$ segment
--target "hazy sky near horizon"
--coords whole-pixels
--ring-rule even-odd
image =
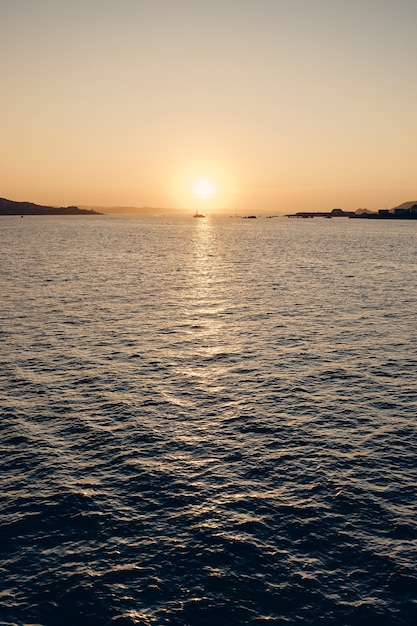
[[[275,211],[381,208],[417,198],[417,115],[416,110],[417,0],[71,0],[0,0],[1,136],[0,159],[1,197],[58,205],[193,207],[223,207],[229,211],[264,210]],[[191,192],[199,179],[208,180],[219,193],[201,200]]]

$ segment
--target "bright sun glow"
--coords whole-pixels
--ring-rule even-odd
[[[195,183],[193,190],[194,194],[203,199],[211,196],[217,192],[213,185],[210,181],[201,179]]]
[[[195,156],[191,156],[188,163],[176,169],[172,167],[171,190],[173,205],[178,208],[205,213],[209,211],[221,212],[228,211],[235,201],[237,186],[232,173],[232,166],[228,163],[219,163],[213,158],[212,160],[200,159]]]

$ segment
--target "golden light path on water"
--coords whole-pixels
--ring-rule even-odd
[[[188,366],[190,374],[198,380],[200,384],[209,385],[218,388],[222,386],[220,382],[226,369],[223,361],[220,357],[225,352],[230,352],[230,335],[226,326],[225,300],[222,296],[225,279],[223,263],[216,253],[216,229],[211,218],[207,218],[195,220],[192,246],[194,262],[189,265],[188,272],[189,293],[188,308],[185,313],[192,322],[192,344],[196,346],[197,356],[203,364],[196,368],[192,356]]]
[[[223,290],[227,277],[224,271],[224,259],[218,249],[219,243],[216,237],[218,226],[210,217],[192,220],[192,228],[183,271],[185,280],[177,293],[178,315],[181,320],[178,330],[178,339],[172,356],[175,363],[175,377],[186,381],[185,387],[188,391],[184,393],[182,388],[180,393],[170,385],[162,391],[165,399],[180,407],[194,412],[205,411],[205,407],[195,400],[195,394],[202,397],[208,394],[215,403],[218,394],[226,391],[227,387],[226,379],[230,365],[229,359],[222,357],[235,351],[232,346],[225,299]],[[191,440],[198,435],[190,423],[190,429],[184,430],[182,425],[178,426],[177,436],[185,440]],[[212,425],[211,419],[205,419],[205,426],[199,420],[198,431],[204,430]]]

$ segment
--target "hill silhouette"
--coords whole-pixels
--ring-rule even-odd
[[[38,205],[30,202],[21,202],[0,198],[0,215],[76,215],[80,214],[87,215],[99,215],[100,213],[91,209],[82,209],[76,206],[62,207],[54,207],[42,205]]]
[[[401,204],[393,208],[396,209],[409,209],[416,205],[417,205],[417,200],[415,201],[408,201]]]

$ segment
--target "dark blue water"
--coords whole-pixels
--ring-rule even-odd
[[[273,625],[292,624],[409,626],[417,622],[416,414],[417,410],[417,223],[347,220],[114,218],[105,217],[2,217],[0,223],[1,286],[0,369],[1,431],[0,624],[35,625]]]

